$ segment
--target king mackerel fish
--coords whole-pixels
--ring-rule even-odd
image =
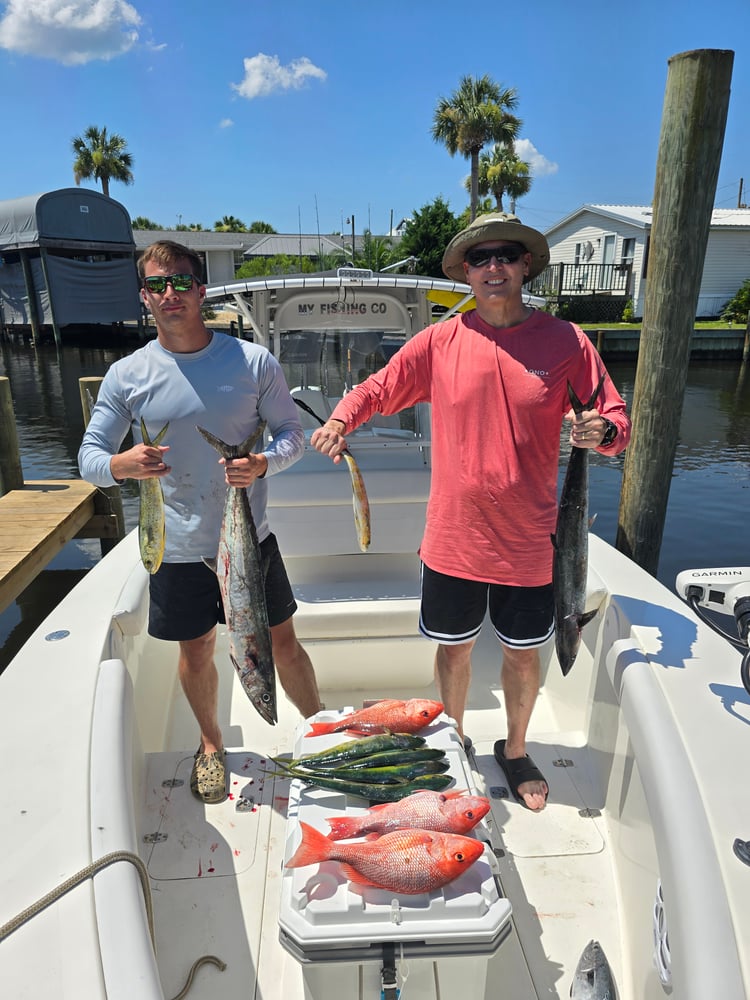
[[[554,549],[553,564],[553,585],[556,653],[563,675],[567,675],[573,666],[580,645],[581,631],[597,612],[585,612],[586,590],[588,567],[588,533],[589,527],[588,504],[588,449],[573,446],[571,450],[560,499],[555,534],[551,537]],[[573,409],[576,414],[593,408],[604,381],[603,374],[587,403],[582,403],[568,381],[568,393]]]
[[[247,696],[263,719],[272,725],[277,723],[277,715],[274,664],[265,595],[265,582],[256,529],[246,489],[228,486],[224,508],[216,561],[204,560],[217,574],[221,593],[229,639],[230,656]],[[261,423],[257,430],[239,445],[229,445],[198,425],[197,430],[226,460],[247,456],[264,433],[265,423]]]

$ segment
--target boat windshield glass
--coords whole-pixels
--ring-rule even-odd
[[[379,370],[405,342],[405,334],[399,331],[322,329],[318,330],[284,330],[279,335],[278,356],[293,396],[312,410],[312,414],[300,406],[300,417],[308,437],[314,428],[327,420],[338,401],[371,374]],[[425,406],[419,405],[388,416],[377,414],[351,434],[362,438],[374,436],[396,440],[412,440],[427,436]]]

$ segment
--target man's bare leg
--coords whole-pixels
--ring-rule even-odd
[[[218,675],[213,658],[217,630],[213,627],[209,632],[198,638],[179,642],[178,671],[182,687],[200,728],[203,752],[210,754],[222,749],[222,736],[218,723]]]
[[[440,697],[447,715],[455,720],[459,736],[463,741],[463,718],[471,680],[471,655],[474,644],[474,640],[456,645],[438,644],[435,660],[435,678]]]
[[[540,682],[540,663],[538,650],[510,648],[503,644],[503,659],[501,681],[505,699],[508,733],[505,748],[506,759],[520,758],[526,756],[526,737],[532,713],[538,694]],[[530,810],[539,811],[544,808],[548,789],[546,782],[534,781],[520,784],[518,791]]]
[[[320,711],[321,705],[314,670],[309,655],[297,639],[292,618],[270,629],[273,654],[279,680],[286,694],[304,718],[308,718]]]

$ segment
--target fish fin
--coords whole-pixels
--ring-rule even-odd
[[[365,835],[365,841],[374,841],[380,839],[380,834],[376,832],[372,832]]]
[[[579,630],[586,626],[597,614],[599,609],[598,608],[593,611],[587,612],[581,615],[578,620]]]
[[[594,513],[590,518],[588,524],[589,529],[592,527],[596,520],[597,516],[596,512],[595,514]]]
[[[293,855],[286,863],[285,867],[290,868],[301,867],[317,863],[326,860],[330,855],[331,840],[315,828],[301,820],[299,826],[302,833],[302,841]]]
[[[378,888],[383,888],[353,868],[350,864],[341,862],[341,867],[344,874],[350,882],[364,886],[370,886]]]

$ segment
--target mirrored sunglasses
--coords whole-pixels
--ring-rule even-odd
[[[499,246],[501,247],[481,248],[472,248],[467,251],[463,259],[472,267],[482,267],[488,265],[493,257],[497,264],[507,264],[514,263],[520,259],[526,251],[522,248],[515,246]]]
[[[149,276],[144,278],[144,285],[148,291],[158,294],[163,294],[166,290],[167,284],[171,284],[175,292],[186,292],[192,289],[194,283],[199,283],[198,279],[191,274],[183,273],[184,274],[160,275]]]

